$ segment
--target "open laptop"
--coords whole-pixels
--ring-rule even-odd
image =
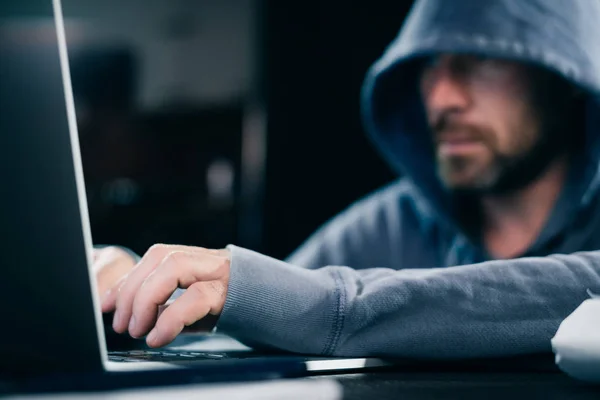
[[[88,217],[64,27],[60,0],[29,0],[0,3],[0,194],[0,305],[2,312],[0,335],[0,394],[4,385],[28,385],[28,389],[50,390],[64,386],[81,390],[114,386],[156,385],[181,381],[213,381],[221,379],[260,379],[302,375],[310,371],[364,368],[366,359],[325,359],[286,355],[270,356],[242,350],[235,352],[189,350],[116,352],[109,355],[106,348],[102,318],[95,288],[95,278],[90,271],[92,242]]]

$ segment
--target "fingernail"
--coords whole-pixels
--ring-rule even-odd
[[[147,343],[150,344],[150,343],[155,341],[158,335],[156,328],[154,328],[147,336]]]
[[[115,311],[113,319],[113,328],[116,332],[117,330],[117,329],[120,324],[120,314],[118,310],[116,311]]]
[[[134,315],[132,315],[128,328],[130,333],[135,329],[136,321],[136,319]]]

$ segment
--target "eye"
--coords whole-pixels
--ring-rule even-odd
[[[507,65],[505,61],[498,59],[488,57],[477,62],[477,66],[473,70],[477,77],[489,79],[496,79],[500,77],[505,73],[507,69]]]
[[[455,61],[453,68],[456,74],[467,79],[495,79],[506,69],[505,67],[506,63],[502,60],[482,55],[467,55],[469,56],[458,57]]]
[[[470,71],[482,66],[489,65],[487,64],[493,63],[494,59],[483,55],[462,55],[454,58],[452,65],[453,69],[463,71]]]

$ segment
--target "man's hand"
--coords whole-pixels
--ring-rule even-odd
[[[146,341],[150,347],[159,347],[170,343],[184,328],[210,315],[217,316],[222,312],[227,294],[230,268],[230,256],[228,250],[211,250],[195,247],[164,245],[154,245],[124,279],[105,296],[102,303],[103,313],[115,310],[113,329],[120,334],[128,330],[131,336],[138,337],[148,334]],[[182,295],[160,313],[159,308],[164,305],[178,287],[187,289]]]
[[[135,265],[135,261],[132,256],[125,251],[117,247],[112,246],[99,249],[94,249],[93,256],[93,270],[96,277],[98,292],[102,301],[107,291],[118,285],[123,278],[132,270]]]

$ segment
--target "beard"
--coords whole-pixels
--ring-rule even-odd
[[[508,195],[519,191],[538,179],[549,167],[553,163],[569,151],[569,136],[567,130],[545,129],[540,129],[527,145],[523,144],[511,154],[505,154],[498,152],[493,133],[483,128],[470,126],[452,127],[447,126],[443,129],[459,129],[463,132],[467,132],[469,137],[479,141],[487,150],[489,155],[483,163],[466,156],[452,156],[444,159],[438,158],[437,169],[439,179],[449,191],[461,196],[494,195]],[[474,168],[475,170],[468,179],[459,183],[453,181],[452,176],[463,173],[467,173]],[[518,131],[512,134],[519,135]]]
[[[530,101],[532,114],[537,123],[537,129],[527,129],[523,126],[521,132],[517,131],[509,132],[521,142],[516,144],[510,154],[500,151],[494,132],[484,126],[464,125],[455,126],[450,114],[442,115],[430,126],[436,140],[447,131],[458,130],[470,137],[481,142],[487,149],[487,159],[483,161],[471,159],[467,157],[449,157],[445,159],[438,159],[437,167],[438,177],[447,189],[457,194],[476,195],[509,195],[519,191],[540,178],[555,161],[566,156],[569,159],[585,153],[586,134],[585,121],[587,96],[579,89],[563,78],[543,68],[532,68],[530,76],[531,86]],[[457,184],[450,179],[453,174],[466,171],[470,168],[475,169],[469,179]]]

